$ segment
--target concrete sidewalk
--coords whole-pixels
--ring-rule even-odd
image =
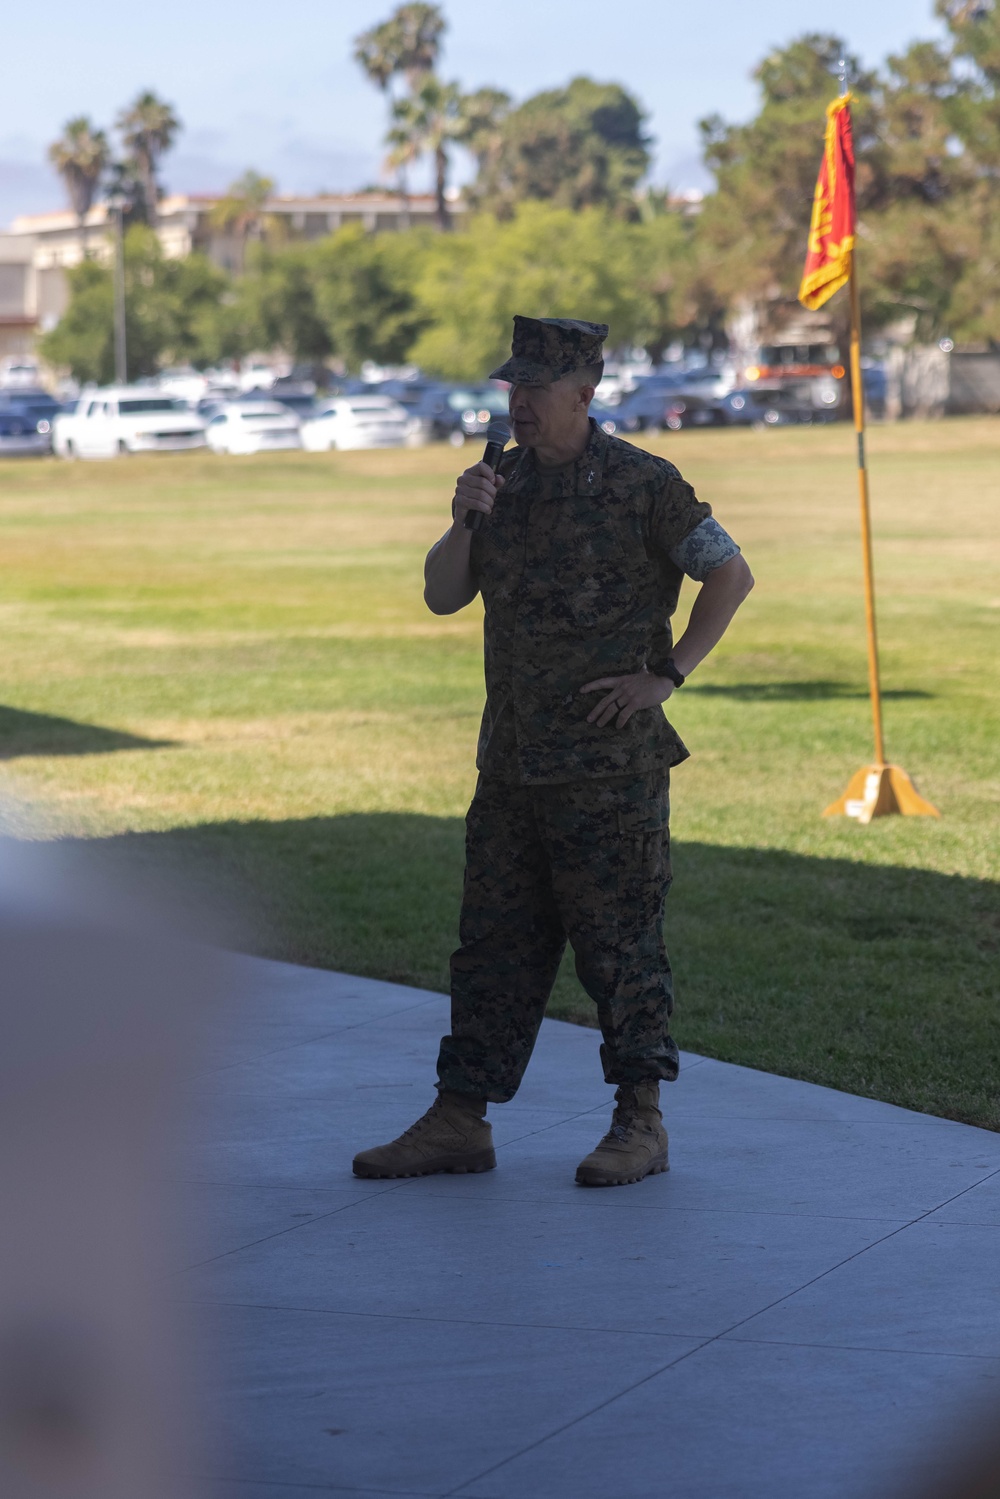
[[[547,1020],[519,1098],[491,1111],[500,1165],[490,1174],[369,1183],[351,1177],[352,1151],[394,1136],[431,1103],[436,1042],[447,1025],[447,1000],[420,990],[241,958],[250,989],[234,1036],[222,1042],[199,1086],[208,1101],[195,1172],[202,1243],[183,1281],[221,1342],[223,1372],[205,1399],[220,1449],[212,1492],[222,1499],[289,1499],[309,1493],[517,1499],[855,1499],[887,1493],[953,1411],[984,1392],[1000,1406],[1000,1136],[814,1086],[692,1056],[665,1094],[672,1172],[623,1189],[585,1190],[573,1185],[574,1167],[608,1126],[611,1092],[599,1074],[598,1033]]]

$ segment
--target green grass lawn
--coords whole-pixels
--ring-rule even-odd
[[[0,749],[18,805],[7,819],[24,836],[99,839],[109,855],[179,875],[188,899],[215,907],[226,939],[270,955],[444,990],[457,928],[464,812],[474,785],[474,747],[483,697],[480,606],[443,621],[421,603],[421,558],[446,525],[456,453],[439,448],[396,453],[145,458],[102,464],[0,462],[0,610],[4,631]],[[852,436],[847,428],[681,434],[658,441],[743,545],[759,582],[727,641],[672,702],[671,714],[693,755],[674,775],[675,885],[668,904],[668,936],[678,986],[677,1040],[687,1048],[1000,1129],[997,835],[1000,423],[986,419],[876,429],[869,440],[888,750],[941,810],[942,820],[886,818],[866,828],[819,815],[871,753]],[[564,964],[551,1013],[590,1023],[592,1007]]]

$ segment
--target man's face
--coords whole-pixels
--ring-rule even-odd
[[[509,392],[509,407],[516,444],[525,447],[558,447],[573,434],[593,395],[593,387],[588,385],[580,374],[571,374],[545,386],[513,385]]]

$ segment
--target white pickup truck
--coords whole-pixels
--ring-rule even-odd
[[[205,447],[205,421],[183,402],[148,387],[111,387],[84,392],[73,411],[59,414],[53,423],[53,449],[61,458],[110,457],[128,453],[183,450]]]

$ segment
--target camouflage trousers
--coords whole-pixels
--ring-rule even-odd
[[[668,778],[666,773],[522,787],[481,775],[467,819],[466,865],[459,947],[451,959],[452,1001],[451,1034],[442,1039],[438,1061],[439,1087],[502,1102],[514,1097],[530,1057],[568,938],[581,984],[594,1001],[603,1038],[601,1057],[606,1081],[615,1084],[677,1077],[679,1053],[667,1030],[673,1005],[671,972],[662,933],[664,901],[670,884]]]

